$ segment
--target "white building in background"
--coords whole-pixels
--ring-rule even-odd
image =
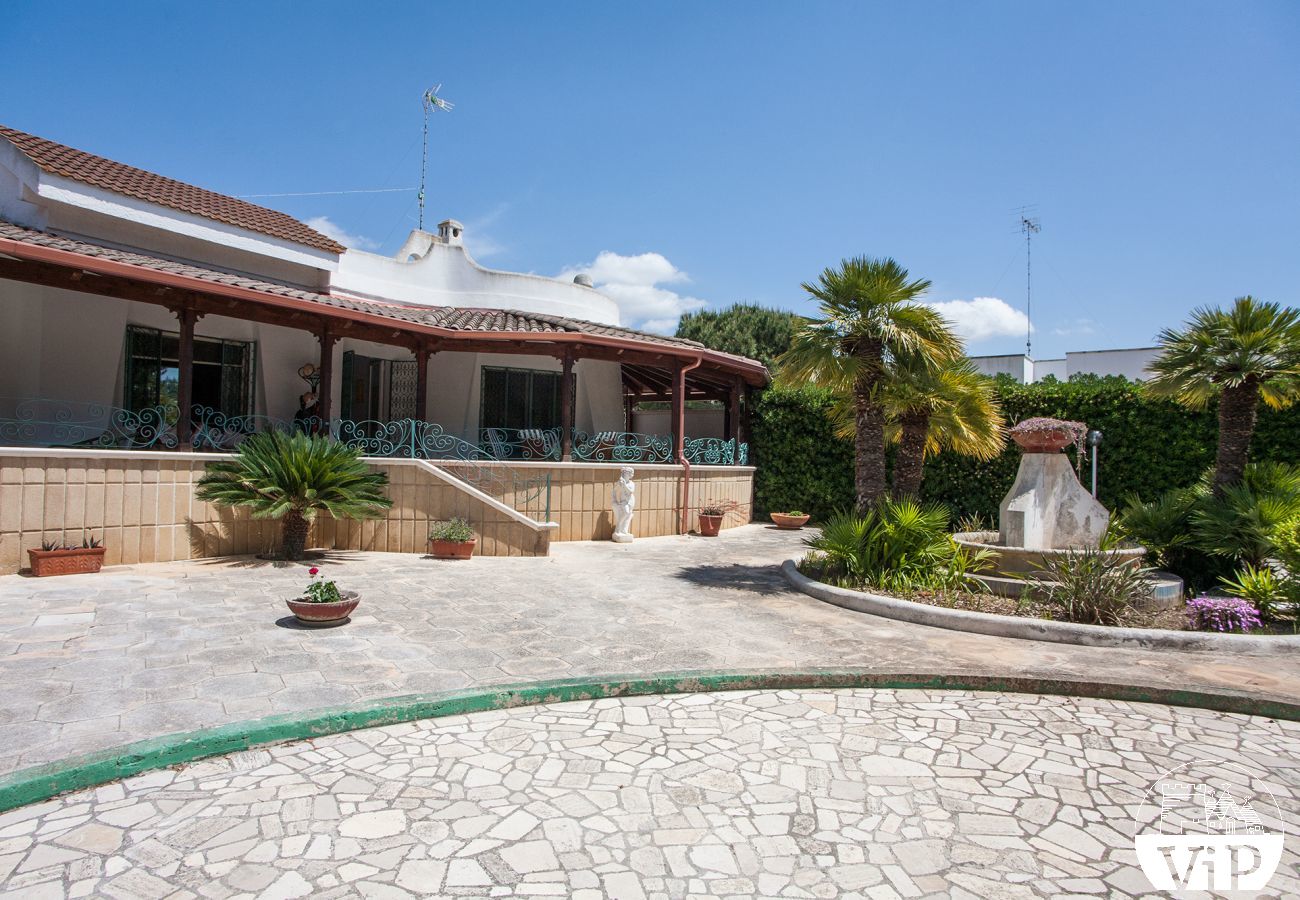
[[[973,356],[971,360],[979,371],[992,376],[1007,374],[1019,383],[1036,383],[1049,376],[1065,382],[1074,375],[1087,374],[1102,376],[1117,375],[1133,380],[1144,380],[1150,376],[1150,366],[1159,354],[1157,346],[1125,349],[1067,352],[1064,358],[1035,360],[1021,354]]]

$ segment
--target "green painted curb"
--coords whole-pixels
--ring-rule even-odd
[[[879,672],[859,669],[816,669],[795,671],[770,670],[677,672],[656,676],[598,676],[428,694],[404,695],[344,707],[313,710],[143,740],[109,750],[18,771],[0,779],[0,812],[152,770],[266,745],[415,720],[526,706],[610,697],[738,690],[821,689],[867,687],[886,689],[938,689],[1025,693],[1146,702],[1300,721],[1300,703],[1276,700],[1232,692],[1209,692],[1091,681],[1075,681],[1012,675]]]

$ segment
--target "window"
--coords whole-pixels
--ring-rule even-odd
[[[559,427],[561,423],[561,373],[511,368],[483,367],[482,374],[480,428],[545,429]]]
[[[341,417],[346,420],[382,423],[421,417],[422,412],[416,409],[418,373],[417,364],[414,360],[389,360],[369,357],[350,351],[344,351],[342,363],[342,389]]]
[[[252,410],[254,343],[195,337],[192,372],[192,405],[220,411],[228,416],[247,416]],[[126,340],[125,407],[134,412],[160,405],[177,405],[179,389],[179,334],[136,326],[128,326]]]

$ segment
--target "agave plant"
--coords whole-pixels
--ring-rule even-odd
[[[1115,626],[1121,624],[1123,617],[1139,602],[1150,595],[1152,589],[1146,570],[1134,566],[1128,561],[1098,549],[1087,548],[1068,552],[1046,561],[1041,567],[1042,574],[1026,579],[1029,590],[1021,597],[1026,600],[1033,596],[1042,597],[1067,622]]]
[[[280,518],[282,522],[282,556],[290,561],[303,558],[310,521],[322,510],[337,518],[374,518],[393,504],[383,491],[388,476],[370,469],[353,449],[324,435],[287,434],[271,431],[248,436],[230,459],[209,464],[195,491],[199,500],[229,507],[247,507],[255,518]]]

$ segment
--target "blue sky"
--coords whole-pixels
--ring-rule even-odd
[[[848,254],[890,255],[935,283],[930,299],[961,319],[975,353],[1015,352],[1023,346],[1024,254],[1014,209],[1034,203],[1044,229],[1033,245],[1035,354],[1149,344],[1160,327],[1181,322],[1192,308],[1247,293],[1297,306],[1300,296],[1300,3],[1213,3],[461,3],[53,3],[9,0],[0,34],[0,122],[224,192],[242,194],[409,188],[419,183],[420,93],[438,81],[457,108],[433,121],[427,223],[452,215],[466,224],[472,251],[488,266],[557,275],[588,267],[625,306],[626,319],[665,328],[680,309],[747,301],[808,312],[799,284]],[[259,199],[303,219],[325,219],[361,246],[391,252],[415,223],[414,192]]]

